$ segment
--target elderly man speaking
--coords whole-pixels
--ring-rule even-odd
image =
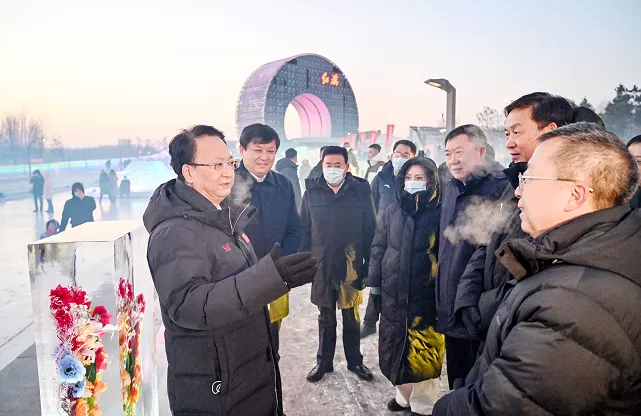
[[[466,386],[443,397],[435,405],[432,415],[567,415],[626,415],[639,414],[641,406],[641,271],[638,252],[641,241],[641,211],[630,209],[628,202],[638,187],[638,169],[633,157],[617,137],[594,124],[578,123],[559,128],[539,137],[540,144],[535,151],[515,193],[519,200],[523,230],[532,238],[506,241],[495,253],[515,278],[507,282],[508,290],[490,325],[484,350],[466,380]]]
[[[232,159],[221,132],[210,126],[200,125],[176,135],[169,145],[172,166],[178,177],[160,186],[153,195],[143,218],[150,235],[147,258],[159,299],[165,331],[165,340],[168,363],[167,388],[171,410],[174,415],[282,415],[280,374],[270,338],[270,323],[267,305],[296,287],[311,282],[317,272],[316,259],[308,252],[281,257],[278,243],[264,258],[258,260],[243,229],[257,210],[248,203],[241,207],[231,204],[229,198],[239,161]]]

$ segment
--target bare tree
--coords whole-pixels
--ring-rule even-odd
[[[9,149],[8,154],[8,159],[12,161],[14,165],[17,164],[17,151],[21,144],[21,140],[20,121],[18,117],[11,115],[7,115],[2,122],[2,129],[4,141]]]

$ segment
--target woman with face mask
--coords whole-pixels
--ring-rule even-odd
[[[388,404],[388,410],[401,412],[410,409],[412,415],[429,415],[441,389],[439,380],[444,354],[444,336],[434,331],[436,321],[435,286],[437,262],[440,208],[440,186],[437,166],[430,158],[416,157],[404,162],[396,178],[396,200],[381,213],[371,251],[368,280],[371,292],[381,311],[379,338],[379,362],[382,373],[397,387],[397,394]]]

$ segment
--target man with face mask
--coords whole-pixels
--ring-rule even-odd
[[[416,145],[412,142],[408,140],[399,140],[394,144],[393,149],[392,159],[384,165],[382,169],[374,178],[371,184],[374,206],[379,216],[389,205],[395,201],[396,193],[396,184],[395,177],[407,161],[415,156],[417,151]],[[361,339],[376,333],[376,325],[378,321],[380,312],[376,307],[379,303],[377,299],[373,299],[374,294],[370,293],[366,312],[361,330]]]
[[[359,319],[358,308],[362,301],[362,291],[368,268],[371,245],[376,227],[376,216],[368,182],[349,173],[348,155],[346,149],[336,146],[328,146],[324,152],[322,160],[323,176],[307,180],[301,210],[301,218],[303,233],[299,251],[312,251],[319,259],[319,268],[312,284],[311,301],[319,307],[319,347],[317,355],[317,363],[306,379],[311,382],[321,381],[325,373],[332,372],[336,341],[336,308],[341,309],[343,320],[343,344],[349,371],[354,372],[359,378],[369,381],[374,377],[364,364],[360,350]]]

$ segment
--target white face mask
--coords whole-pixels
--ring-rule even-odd
[[[326,181],[330,185],[337,185],[341,183],[344,179],[344,169],[338,168],[333,168],[323,167],[323,175]]]
[[[402,167],[409,159],[403,158],[395,158],[393,159],[392,160],[392,164],[394,169],[394,173],[397,174],[399,174],[398,173]]]
[[[427,185],[425,181],[405,181],[405,183],[404,187],[405,191],[411,194],[414,194],[418,192],[424,191],[427,189],[426,185]]]

